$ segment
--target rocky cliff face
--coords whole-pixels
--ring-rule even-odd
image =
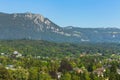
[[[14,13],[12,14],[0,13],[0,39],[4,40],[23,39],[43,40],[59,42],[71,42],[75,43],[82,42],[119,42],[120,40],[120,29],[114,28],[81,28],[69,26],[70,27],[64,27],[64,28],[57,25],[48,19],[43,16],[39,14],[27,13]]]
[[[51,38],[50,40],[54,39],[52,35],[55,33],[60,34],[62,30],[62,28],[55,24],[51,21],[48,19],[43,17],[42,15],[29,13],[22,13],[18,14],[20,13],[10,14],[0,13],[0,39],[25,39],[23,38],[28,39],[35,39],[37,40],[42,39],[49,40],[49,38]]]

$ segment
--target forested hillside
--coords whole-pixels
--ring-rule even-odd
[[[120,80],[120,44],[116,44],[112,43],[111,44],[105,43],[95,43],[97,44],[89,43],[74,44],[66,43],[57,43],[44,41],[24,40],[10,40],[6,41],[0,41],[0,80],[107,80]]]
[[[77,44],[65,43],[58,43],[45,41],[37,40],[39,41],[33,40],[9,40],[5,41],[0,41],[0,51],[1,53],[12,54],[14,50],[15,51],[19,51],[21,54],[26,55],[38,56],[42,56],[57,57],[55,56],[60,57],[61,55],[61,57],[73,55],[78,55],[83,53],[90,54],[94,54],[98,53],[105,54],[111,54],[115,53],[115,54],[120,52],[120,44],[110,43],[81,43]]]

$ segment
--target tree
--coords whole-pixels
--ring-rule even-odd
[[[6,69],[2,66],[0,66],[0,80],[10,80],[11,78],[9,73],[7,69]]]
[[[72,79],[70,80],[80,80],[80,77],[78,75],[74,74],[72,74]]]
[[[37,80],[52,80],[51,76],[47,73],[40,73],[39,79]]]
[[[89,73],[87,72],[83,72],[85,73],[80,73],[80,80],[90,80]]]
[[[116,64],[112,63],[112,66],[110,68],[110,72],[117,73],[117,68]]]
[[[112,73],[114,72],[110,73],[109,80],[116,80],[116,77],[114,73]]]
[[[105,78],[109,77],[110,73],[110,72],[109,68],[107,68],[104,74],[104,77],[107,77]]]
[[[27,70],[22,68],[18,68],[20,69],[12,70],[9,71],[13,80],[28,80],[29,74]]]
[[[38,78],[38,69],[35,67],[31,67],[29,70],[29,80],[37,80]]]
[[[68,72],[64,74],[61,78],[61,80],[71,80],[71,77],[70,72],[69,74]]]
[[[65,59],[61,61],[59,69],[60,72],[64,72],[73,70],[72,66],[71,65],[68,60]]]

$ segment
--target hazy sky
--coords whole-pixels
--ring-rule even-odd
[[[120,29],[120,0],[0,0],[0,12],[13,13],[29,12],[41,14],[46,17],[53,21],[54,22],[62,27],[69,26],[87,27],[119,27]]]

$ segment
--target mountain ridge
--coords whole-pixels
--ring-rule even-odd
[[[28,12],[26,13],[9,13],[11,14],[5,13],[0,13],[0,39],[5,40],[14,39],[27,39],[40,40],[44,40],[58,42],[70,42],[74,43],[85,42],[118,42],[116,43],[120,42],[120,29],[118,28],[83,28],[70,26],[64,27],[62,27],[56,24],[47,18],[39,14],[28,13]]]

